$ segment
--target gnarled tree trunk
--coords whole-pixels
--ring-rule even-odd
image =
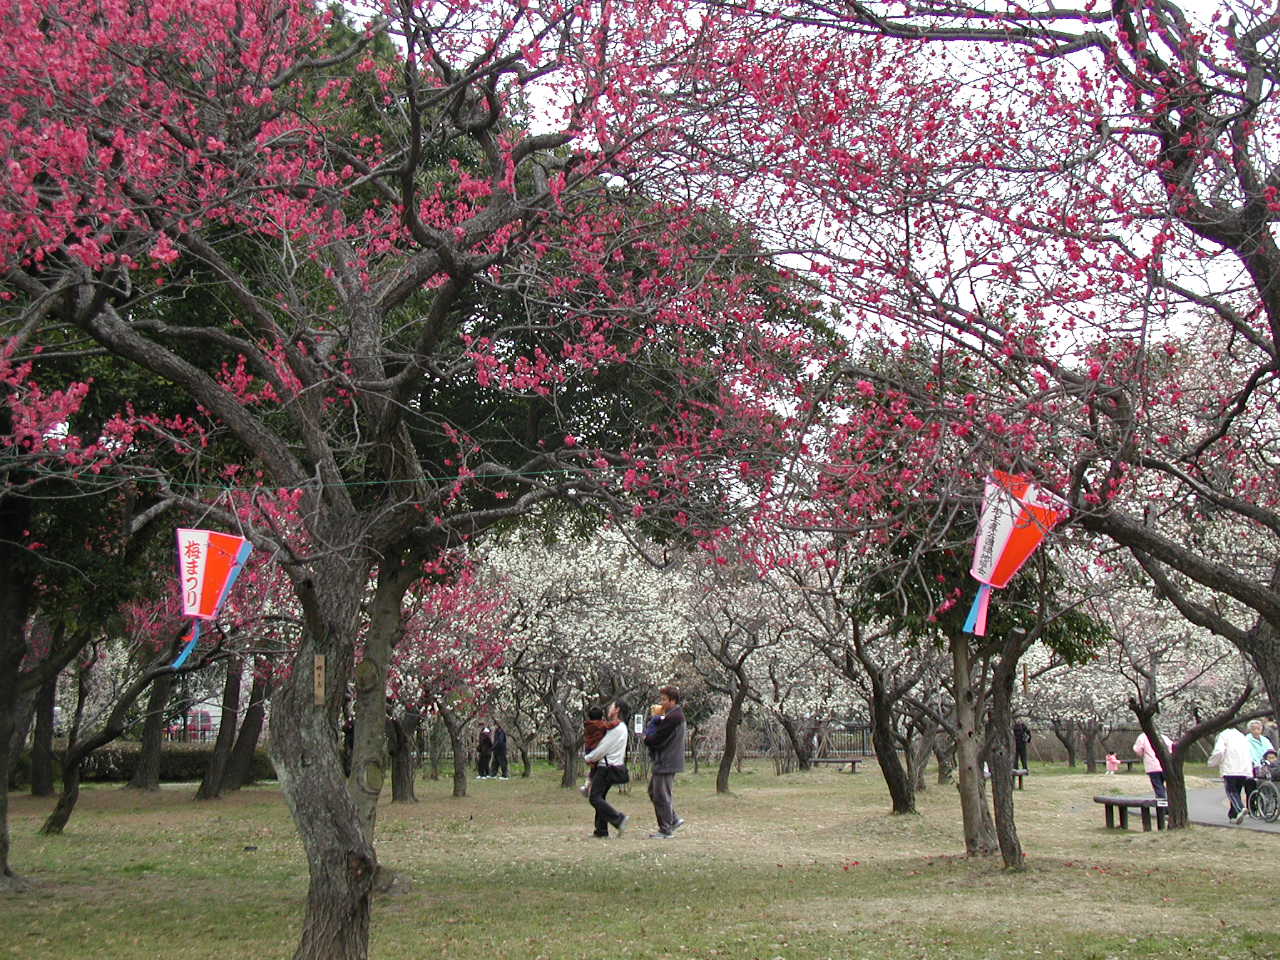
[[[305,616],[305,629],[291,671],[273,697],[270,725],[270,747],[275,768],[303,844],[309,868],[309,882],[303,926],[294,960],[363,960],[367,956],[371,897],[377,870],[377,857],[347,786],[339,756],[337,719],[352,672],[357,614],[368,580],[369,564],[356,558],[344,559],[336,554],[314,560],[306,578],[295,578],[294,585]],[[342,530],[328,531],[334,542],[352,542],[355,538]],[[317,656],[324,656],[323,683],[318,678]]]
[[[986,752],[990,768],[995,818],[995,829],[1005,868],[1013,870],[1025,870],[1025,858],[1017,832],[1014,813],[1013,768],[1013,715],[1012,702],[1018,662],[1030,645],[1032,634],[1018,632],[1010,635],[1003,645],[999,658],[992,672],[990,699],[990,718],[986,741]]]
[[[956,765],[967,856],[992,856],[998,851],[998,843],[991,813],[986,800],[983,770],[983,738],[980,727],[980,698],[973,684],[969,645],[966,637],[959,635],[950,638],[953,666],[954,693],[956,704]]]
[[[173,644],[150,664],[125,688],[100,728],[90,736],[82,740],[77,737],[78,717],[73,726],[69,744],[63,760],[63,788],[55,807],[39,830],[46,835],[61,835],[77,803],[83,763],[94,751],[118,738],[124,732],[127,716],[138,699],[155,680],[167,676],[172,678],[174,671],[170,665],[176,652],[177,646],[176,638]],[[214,650],[180,670],[190,672],[205,668],[217,654]],[[78,715],[83,704],[77,705]]]
[[[42,683],[34,697],[34,732],[31,754],[31,795],[35,797],[51,797],[55,791],[55,757],[53,748],[57,679],[56,675]]]
[[[392,803],[417,803],[415,784],[417,766],[414,748],[421,722],[421,714],[407,713],[401,718],[387,718],[387,741],[390,746],[392,777]]]
[[[914,785],[899,757],[892,722],[892,708],[881,676],[872,671],[869,675],[871,686],[871,695],[868,700],[870,706],[872,723],[872,738],[878,765],[891,797],[892,813],[898,814],[916,813]]]
[[[257,747],[265,721],[266,704],[271,692],[271,682],[264,670],[258,669],[255,673],[250,692],[248,705],[225,769],[221,789],[227,792],[236,790],[253,781],[255,774],[255,763]]]
[[[453,789],[452,794],[456,799],[467,796],[467,754],[465,738],[466,719],[462,718],[450,709],[438,705],[439,714],[447,731],[453,754]]]
[[[139,760],[125,788],[149,791],[159,790],[160,782],[160,765],[165,713],[174,687],[175,675],[171,672],[161,674],[153,681],[147,703],[140,742]]]
[[[205,774],[195,796],[197,800],[215,799],[222,794],[225,773],[236,734],[244,661],[239,656],[228,659],[222,700],[219,729]]]
[[[725,794],[729,792],[729,780],[734,760],[737,754],[738,734],[742,716],[744,702],[749,691],[745,676],[738,676],[736,681],[725,723],[724,740],[724,750],[719,764],[716,781],[716,793]]]

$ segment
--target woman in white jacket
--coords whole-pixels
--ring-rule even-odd
[[[1218,767],[1223,779],[1230,806],[1229,819],[1236,824],[1242,823],[1247,814],[1246,803],[1242,792],[1253,774],[1252,751],[1244,734],[1229,726],[1221,732],[1216,739],[1214,749],[1207,762],[1211,766]]]

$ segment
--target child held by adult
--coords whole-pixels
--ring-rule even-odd
[[[598,706],[591,706],[588,711],[583,733],[584,753],[589,753],[597,747],[608,730],[617,725],[618,720],[612,722],[606,719],[602,708]],[[579,791],[585,798],[590,796],[591,778],[597,766],[596,762],[590,762],[588,766],[586,777]]]

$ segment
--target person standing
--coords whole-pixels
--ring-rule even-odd
[[[1015,756],[1014,768],[1024,770],[1028,769],[1028,756],[1027,749],[1031,739],[1031,732],[1024,720],[1020,718],[1013,725],[1013,733]]]
[[[623,835],[629,817],[616,809],[607,801],[607,794],[614,784],[628,782],[629,778],[625,764],[625,759],[628,736],[626,723],[622,720],[629,712],[629,706],[623,701],[615,701],[608,707],[607,720],[612,724],[595,747],[585,754],[584,759],[589,764],[596,764],[596,769],[590,779],[589,800],[595,811],[593,837],[608,838],[610,825],[615,828],[619,837]]]
[[[1280,751],[1280,726],[1278,726],[1274,717],[1267,717],[1264,722],[1264,734],[1271,742],[1274,748]]]
[[[493,732],[493,742],[491,766],[491,776],[504,780],[509,780],[508,759],[508,742],[506,732],[500,723],[496,723]]]
[[[1158,755],[1148,739],[1147,735],[1143,732],[1135,741],[1133,747],[1134,753],[1143,760],[1145,770],[1152,785],[1156,798],[1161,801],[1167,801],[1167,795],[1164,771]],[[1173,746],[1169,739],[1161,735],[1168,751],[1172,752]]]
[[[1253,775],[1252,751],[1244,734],[1230,726],[1219,733],[1212,752],[1208,759],[1208,765],[1218,767],[1222,776],[1229,803],[1228,819],[1237,824],[1242,823],[1248,813],[1242,791]]]
[[[643,738],[652,758],[652,764],[648,792],[654,807],[658,831],[649,835],[649,839],[670,839],[685,822],[675,811],[672,791],[675,774],[683,771],[686,734],[686,722],[680,703],[680,692],[673,686],[663,686],[659,692],[659,704],[653,706],[651,715],[644,728]]]
[[[1252,756],[1252,763],[1256,766],[1261,764],[1265,755],[1268,750],[1274,749],[1270,741],[1264,736],[1262,720],[1256,719],[1249,722],[1248,727],[1248,732],[1245,738],[1250,747]]]
[[[493,740],[492,731],[486,725],[480,732],[477,749],[478,759],[478,774],[477,779],[490,779],[490,766],[493,747]]]
[[[583,736],[584,752],[589,753],[598,745],[605,734],[615,724],[611,724],[605,718],[604,710],[600,707],[592,705],[588,710],[587,719],[584,723]],[[590,781],[594,772],[595,764],[589,762],[585,780],[579,790],[584,797],[590,797]]]

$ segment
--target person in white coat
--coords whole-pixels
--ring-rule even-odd
[[[1222,775],[1230,806],[1229,819],[1239,825],[1245,819],[1247,812],[1243,791],[1253,775],[1252,751],[1244,734],[1234,728],[1228,727],[1221,732],[1216,739],[1213,751],[1207,761],[1209,765],[1217,767]]]
[[[590,780],[589,800],[595,811],[593,836],[597,838],[608,838],[610,824],[615,828],[619,837],[623,835],[629,817],[616,809],[607,801],[607,795],[612,785],[629,782],[629,775],[625,763],[628,734],[626,718],[629,714],[629,707],[623,700],[611,703],[606,713],[607,719],[612,725],[606,732],[597,746],[587,753],[584,758],[588,764],[597,764]]]

